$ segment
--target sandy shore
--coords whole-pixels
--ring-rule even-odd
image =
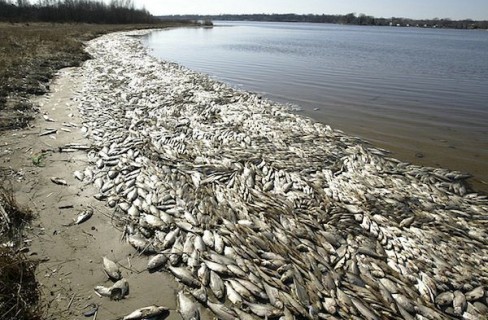
[[[40,262],[37,271],[38,280],[41,286],[42,302],[48,319],[83,319],[82,313],[90,310],[89,304],[95,303],[99,306],[98,319],[117,319],[139,308],[154,304],[166,306],[172,310],[169,319],[181,319],[176,311],[176,294],[179,286],[172,276],[165,273],[147,274],[147,258],[138,254],[128,243],[122,242],[120,229],[111,218],[113,211],[92,196],[97,193],[94,186],[76,180],[72,172],[83,169],[89,164],[86,151],[59,152],[60,148],[72,143],[90,145],[90,141],[83,137],[81,130],[82,122],[74,96],[82,82],[82,76],[77,69],[64,69],[55,77],[50,93],[35,100],[40,105],[40,115],[28,129],[13,132],[0,137],[2,148],[1,164],[12,169],[15,194],[20,203],[29,207],[38,215],[27,238],[30,248],[29,257]],[[130,293],[123,302],[98,297],[92,288],[99,285],[111,286],[101,264],[103,255],[120,264],[122,275],[129,281]],[[67,226],[79,213],[89,207],[94,208],[94,217],[79,225]],[[51,177],[57,177],[66,181],[68,185],[57,185],[51,181]],[[40,136],[44,131],[57,129],[55,134]],[[44,120],[43,116],[47,116],[53,122]],[[39,161],[37,166],[32,161]]]
[[[439,293],[451,290],[467,296],[475,287],[488,285],[486,274],[486,199],[466,192],[461,173],[412,166],[389,158],[380,150],[366,146],[357,139],[288,112],[285,107],[233,89],[177,65],[161,62],[149,56],[135,38],[112,34],[88,42],[88,51],[95,57],[80,68],[63,70],[51,86],[52,92],[38,100],[41,114],[30,128],[0,137],[3,166],[11,166],[17,198],[40,215],[32,229],[30,255],[40,261],[38,275],[48,313],[58,319],[79,318],[89,303],[99,304],[98,319],[116,319],[138,308],[154,304],[170,308],[170,319],[181,318],[176,309],[176,292],[190,289],[176,282],[169,272],[147,273],[147,258],[121,239],[123,227],[128,223],[148,229],[148,217],[155,212],[173,221],[166,226],[164,237],[177,230],[180,237],[172,248],[158,240],[157,230],[144,240],[147,244],[181,257],[176,247],[204,234],[202,228],[220,236],[238,270],[248,269],[258,280],[275,256],[280,255],[298,271],[308,267],[300,281],[308,288],[313,277],[311,271],[329,270],[329,274],[340,274],[360,268],[366,274],[375,268],[375,281],[388,277],[394,280],[404,293],[417,307],[409,311],[411,315],[448,312],[435,307],[432,300]],[[344,278],[345,287],[317,292],[309,291],[305,300],[297,291],[297,279],[290,284],[283,280],[282,310],[320,309],[322,299],[336,299],[345,292],[354,299],[338,302],[339,316],[350,314],[366,317],[372,312],[361,295]],[[130,294],[120,302],[98,296],[92,290],[97,285],[111,285],[100,264],[104,255],[116,262],[130,285]],[[206,237],[207,249],[198,264],[224,254]],[[82,210],[94,208],[94,216],[79,225],[67,226]],[[72,174],[87,168],[95,174],[79,182]],[[72,143],[90,146],[91,151],[62,149]],[[334,235],[326,251],[317,248],[325,245],[327,237],[318,239],[319,234]],[[384,317],[400,316],[385,304]],[[221,277],[231,284],[234,276],[228,269]],[[63,178],[68,185],[53,184],[51,177]],[[436,283],[425,296],[424,284]],[[324,258],[317,257],[315,252],[328,252]],[[116,176],[129,177],[118,184]],[[118,207],[115,211],[107,205],[112,202]],[[209,294],[209,300],[224,302]],[[129,178],[135,170],[139,177]],[[265,248],[274,254],[264,255]]]

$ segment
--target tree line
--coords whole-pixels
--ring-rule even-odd
[[[146,9],[136,9],[132,0],[112,0],[107,4],[102,1],[78,0],[40,0],[36,4],[32,4],[27,0],[0,0],[0,21],[15,22],[57,22],[66,23],[70,22],[79,23],[95,23],[118,24],[141,23],[153,23],[161,21],[151,15]]]
[[[159,16],[159,18],[164,19],[204,20],[205,19],[231,21],[255,21],[278,22],[295,22],[326,23],[356,25],[395,26],[401,26],[441,28],[470,29],[488,29],[488,21],[476,21],[469,19],[461,20],[441,19],[437,18],[431,19],[419,19],[399,18],[395,17],[389,18],[378,18],[363,14],[356,15],[353,12],[345,15],[315,14],[300,15],[296,14],[245,14],[235,15],[231,14],[215,15],[183,15]]]

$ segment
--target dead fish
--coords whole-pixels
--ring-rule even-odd
[[[434,297],[432,292],[431,290],[424,281],[418,278],[417,279],[417,285],[415,285],[415,286],[418,290],[422,298],[429,302],[433,302],[434,301]]]
[[[195,238],[194,247],[195,249],[201,251],[199,252],[204,252],[206,250],[206,246],[205,243],[200,235],[196,235]]]
[[[111,287],[100,286],[96,286],[94,289],[95,293],[100,296],[111,297]]]
[[[160,253],[160,254],[155,255],[150,258],[147,265],[147,268],[149,271],[153,271],[159,268],[165,264],[167,264],[166,263],[168,259],[165,254]]]
[[[90,218],[92,217],[94,210],[91,208],[88,209],[83,211],[79,214],[78,215],[74,221],[74,224],[77,225],[82,223],[86,221]]]
[[[223,298],[224,294],[224,284],[220,276],[215,272],[211,270],[210,271],[210,287],[212,291],[218,299],[219,299]]]
[[[200,287],[200,282],[196,279],[193,276],[191,272],[187,269],[183,267],[174,267],[170,266],[169,269],[173,274],[176,278],[177,278],[183,283],[189,286],[194,287]]]
[[[231,301],[234,305],[238,306],[241,306],[242,304],[242,298],[227,281],[224,283],[226,290],[226,295],[230,302]]]
[[[171,231],[165,236],[162,246],[164,249],[168,248],[174,244],[181,229],[177,228]]]
[[[364,319],[373,320],[379,320],[380,318],[369,308],[365,305],[358,299],[354,297],[351,297],[351,300],[353,304],[360,313],[364,318]]]
[[[454,296],[453,292],[447,291],[448,292],[444,292],[435,297],[435,303],[440,306],[451,305],[454,298]]]
[[[457,315],[462,315],[462,314],[466,308],[467,304],[466,298],[464,294],[460,291],[456,290],[454,293],[453,305],[454,309],[454,313]]]
[[[62,225],[67,227],[80,224],[86,221],[93,216],[93,209],[89,208],[89,209],[83,211],[79,213],[75,219],[71,222],[67,224],[64,224]]]
[[[335,314],[337,310],[337,305],[334,299],[332,298],[324,298],[323,305],[323,306],[327,312],[331,314]]]
[[[153,306],[144,307],[136,310],[129,314],[123,317],[123,320],[136,320],[149,318],[161,315],[165,313],[169,313],[169,309],[165,307],[157,306],[153,305]]]
[[[187,263],[188,266],[194,268],[198,267],[200,263],[200,251],[196,250],[194,250],[188,258]]]
[[[185,240],[183,246],[183,253],[189,256],[190,255],[192,254],[194,250],[194,246],[193,242],[194,240],[194,236],[190,234],[188,234],[185,238]]]
[[[260,304],[254,303],[244,302],[254,314],[258,315],[256,316],[267,318],[280,316],[283,314],[282,310],[278,309],[271,305],[267,304]]]
[[[227,269],[229,269],[229,271],[238,277],[239,277],[243,278],[248,276],[248,274],[241,269],[241,268],[236,265],[232,264],[228,264],[230,265],[227,265]]]
[[[279,300],[279,293],[278,289],[274,287],[263,281],[263,285],[266,293],[269,298],[270,303],[274,306],[279,309],[282,309],[284,305],[282,304],[284,303]]]
[[[129,285],[126,279],[122,279],[118,281],[110,288],[110,296],[112,300],[120,300],[126,296],[128,294],[129,290]]]
[[[222,254],[225,246],[224,241],[221,235],[215,231],[214,230],[214,235],[215,251],[220,254]]]
[[[228,308],[224,305],[222,304],[218,304],[207,301],[207,305],[210,309],[219,319],[226,320],[240,320],[237,316],[234,311]]]
[[[410,313],[414,313],[415,311],[415,306],[416,306],[415,302],[405,296],[406,295],[400,294],[392,294],[392,296],[395,300],[399,306],[400,306],[408,312]]]
[[[200,318],[200,312],[197,303],[191,298],[181,291],[178,294],[178,310],[184,320],[199,320]]]
[[[190,292],[193,297],[197,300],[202,303],[206,303],[207,301],[207,291],[205,286],[203,284],[199,289],[191,290]]]
[[[166,225],[165,224],[159,217],[157,217],[152,215],[146,214],[141,218],[143,218],[145,223],[146,223],[152,228],[159,228]]]
[[[255,299],[252,293],[245,287],[239,282],[234,279],[227,279],[228,282],[237,293],[245,299],[246,299],[253,302],[255,301]]]
[[[242,285],[250,292],[255,296],[265,300],[268,300],[268,297],[265,291],[250,281],[248,280],[236,278],[235,280],[239,282]]]
[[[103,257],[103,267],[105,272],[109,278],[116,281],[121,279],[121,274],[119,269],[116,263],[105,257]]]
[[[466,293],[465,296],[467,301],[473,301],[477,300],[481,298],[485,295],[485,291],[483,286],[480,286]]]
[[[206,265],[205,263],[201,263],[201,267],[198,269],[197,274],[200,281],[204,286],[207,286],[209,284],[210,280],[210,271]]]
[[[64,185],[65,186],[69,184],[64,179],[56,177],[52,177],[50,178],[53,183],[60,185]]]
[[[204,243],[208,246],[212,248],[214,247],[214,237],[213,233],[208,230],[204,230],[204,233],[202,239]]]
[[[79,181],[83,181],[85,176],[85,174],[83,172],[79,171],[75,171],[73,174],[75,178],[79,180]]]
[[[202,259],[209,269],[214,271],[220,274],[229,274],[230,272],[225,265],[220,264],[215,262],[203,259]]]
[[[415,219],[415,216],[411,216],[406,218],[401,221],[399,226],[402,228],[406,228],[410,227],[413,223]]]
[[[239,318],[241,320],[255,320],[260,319],[250,314],[243,311],[238,308],[233,308],[233,309]]]
[[[144,250],[144,249],[148,244],[147,240],[137,234],[130,234],[127,240],[136,250],[140,251]]]

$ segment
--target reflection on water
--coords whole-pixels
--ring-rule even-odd
[[[261,93],[274,100],[300,105],[304,114],[353,135],[361,136],[377,145],[393,151],[396,157],[424,165],[441,166],[472,173],[479,180],[488,181],[488,36],[488,32],[386,27],[364,27],[316,24],[237,22],[217,22],[213,29],[184,28],[152,33],[145,41],[157,56],[205,73],[243,89]]]

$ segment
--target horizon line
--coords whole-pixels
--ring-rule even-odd
[[[153,14],[156,16],[208,16],[231,15],[239,16],[248,15],[292,15],[303,16],[314,15],[319,16],[323,15],[332,16],[345,16],[350,14],[354,14],[356,16],[365,15],[363,16],[372,17],[378,19],[399,19],[422,20],[440,20],[463,21],[467,20],[476,21],[488,21],[488,18],[484,19],[463,18],[457,19],[448,17],[420,18],[412,18],[408,17],[396,16],[387,17],[370,15],[362,13],[357,13],[353,12],[344,14],[312,13],[294,13],[288,12],[290,13],[228,13],[206,14],[199,14],[195,13],[189,14],[190,13],[180,14],[182,13],[174,14]]]

